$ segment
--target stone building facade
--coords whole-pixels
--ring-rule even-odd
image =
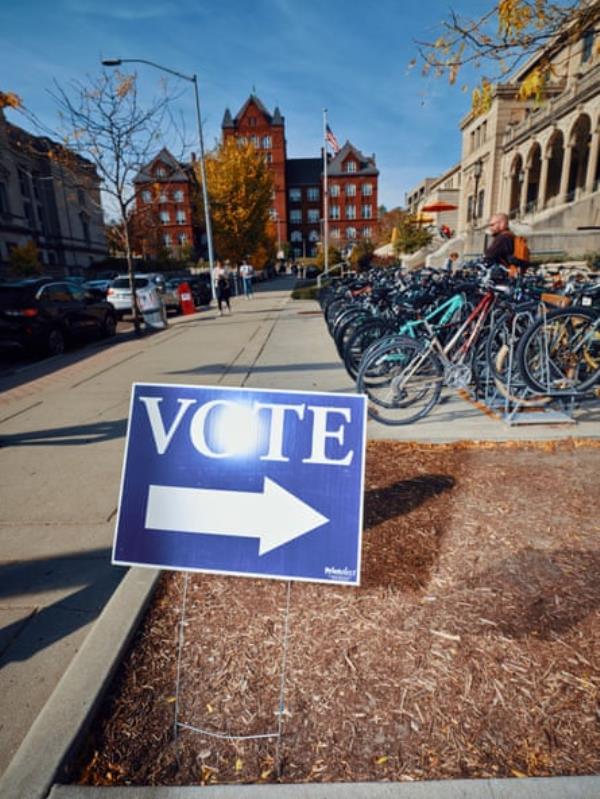
[[[46,137],[38,137],[8,122],[0,109],[0,274],[8,268],[11,249],[33,241],[37,246],[42,264],[54,271],[82,272],[108,255],[100,194],[100,181],[93,164]]]
[[[489,217],[496,211],[508,213],[513,229],[527,236],[533,255],[579,255],[600,249],[600,52],[597,19],[576,37],[567,31],[525,64],[508,83],[496,85],[489,110],[483,115],[467,114],[461,122],[462,148],[460,167],[461,173],[457,227],[464,256],[482,253]],[[553,72],[543,103],[519,100],[517,94],[522,83],[543,58],[551,59]],[[420,199],[419,208],[432,201],[429,187]]]

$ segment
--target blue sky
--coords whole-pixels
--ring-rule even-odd
[[[212,146],[218,137],[225,107],[235,115],[253,89],[271,112],[277,104],[286,119],[288,157],[317,157],[322,143],[322,108],[327,107],[329,123],[341,144],[348,139],[366,154],[375,153],[380,173],[380,201],[389,207],[403,204],[406,192],[424,177],[439,175],[458,161],[460,153],[459,122],[470,106],[470,94],[448,85],[445,79],[423,78],[419,69],[407,69],[416,52],[415,39],[434,40],[451,7],[463,14],[480,14],[491,5],[483,0],[428,0],[427,4],[406,0],[376,0],[375,4],[345,0],[134,0],[0,0],[0,90],[16,92],[46,125],[57,128],[56,108],[48,92],[54,80],[67,89],[70,81],[99,74],[102,57],[147,58],[186,74],[198,73],[206,146]],[[183,117],[189,140],[195,131],[192,84],[169,78],[169,86],[178,92],[174,114]],[[148,67],[136,66],[141,98],[155,96],[162,74]],[[23,124],[16,113],[7,114],[14,123]]]

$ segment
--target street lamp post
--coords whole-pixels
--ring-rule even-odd
[[[212,300],[216,299],[214,280],[214,258],[211,222],[206,178],[204,145],[197,76],[194,72],[192,77],[145,59],[102,59],[102,65],[112,67],[127,63],[138,63],[148,65],[193,83],[196,109],[196,113],[200,154],[200,162],[207,242]]]

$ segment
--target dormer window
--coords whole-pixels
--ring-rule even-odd
[[[166,170],[164,166],[160,165],[155,168],[155,176],[161,178],[167,177],[166,176]]]
[[[355,160],[350,160],[346,162],[345,167],[345,171],[348,173],[356,173],[357,169],[357,165]]]

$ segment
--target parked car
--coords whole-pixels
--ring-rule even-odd
[[[190,288],[195,307],[211,304],[211,294],[210,283],[195,276],[177,276],[166,280],[163,300],[168,311],[170,310],[179,312],[180,306],[179,286],[183,283],[187,283]]]
[[[99,297],[106,298],[107,291],[111,284],[113,280],[105,279],[96,279],[87,281],[83,285],[83,290],[93,293],[97,293]]]
[[[87,293],[69,281],[49,277],[45,278],[24,279],[0,284],[0,347],[18,348],[50,355],[61,354],[68,343],[98,336],[112,336],[116,333],[117,315],[110,304]]]
[[[119,318],[125,315],[132,313],[132,300],[130,286],[129,275],[119,275],[119,276],[113,280],[107,292],[107,300],[114,308]],[[135,282],[134,287],[136,291],[156,288],[162,295],[165,285],[165,277],[160,273],[149,273],[147,274],[135,274],[134,278]]]

